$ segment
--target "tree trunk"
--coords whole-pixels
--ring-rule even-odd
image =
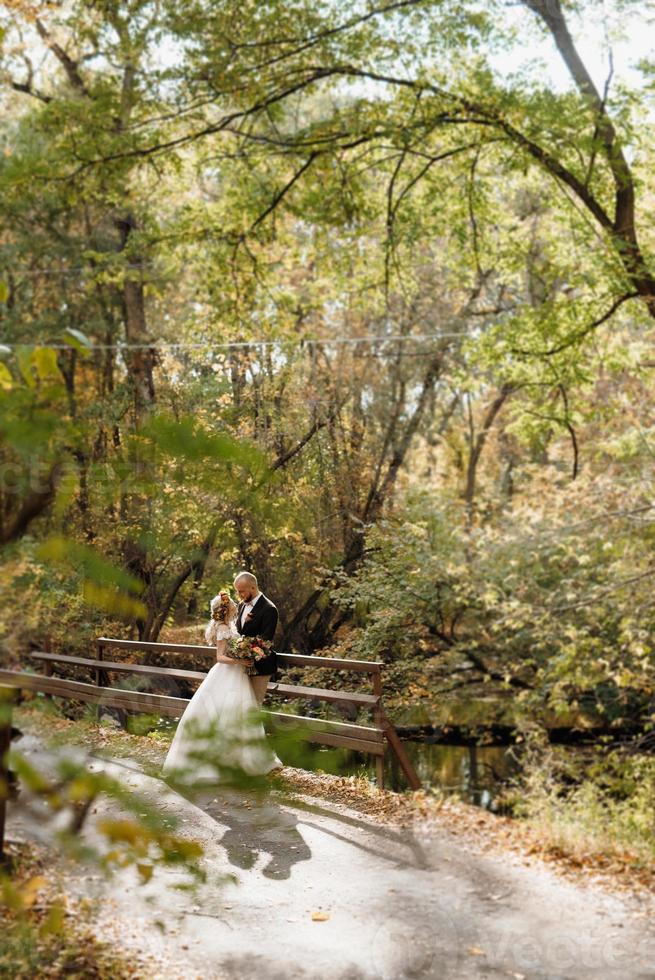
[[[396,444],[391,448],[389,439],[384,442],[384,454],[378,466],[361,512],[361,533],[353,522],[349,524],[349,538],[346,542],[344,555],[338,567],[347,572],[352,572],[362,559],[365,547],[365,527],[378,519],[384,505],[393,493],[399,471],[407,456],[413,439],[426,412],[430,394],[439,375],[443,359],[443,353],[440,349],[433,357],[426,370],[414,411],[401,431],[396,431],[397,420],[392,420]],[[329,639],[335,611],[325,596],[326,588],[317,588],[308,598],[287,624],[283,634],[282,643],[287,647],[292,646],[308,651],[323,647]]]
[[[155,400],[155,390],[153,372],[156,362],[156,351],[150,344],[148,336],[145,306],[143,272],[144,260],[141,254],[133,252],[130,241],[137,228],[135,216],[129,213],[114,220],[120,234],[120,252],[127,252],[127,262],[122,293],[122,301],[126,343],[128,347],[126,354],[126,361],[133,389],[135,420],[137,425],[151,409]]]
[[[178,594],[188,577],[205,565],[216,539],[220,525],[216,523],[211,529],[194,556],[181,570],[170,585],[166,594],[157,603],[156,610],[152,609],[150,616],[143,627],[140,639],[150,642],[156,642]]]

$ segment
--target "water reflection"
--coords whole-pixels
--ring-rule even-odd
[[[496,810],[498,797],[507,782],[519,769],[515,749],[500,747],[466,747],[431,744],[417,741],[403,740],[403,744],[424,786],[437,788],[450,795],[492,811]],[[312,744],[308,759],[313,768],[341,775],[367,774],[371,779],[375,779],[375,763],[372,757],[350,750],[335,750]],[[388,748],[385,758],[385,786],[394,790],[404,790],[408,785],[394,753]]]
[[[485,747],[475,746],[467,747],[429,744],[405,741],[404,746],[425,786],[433,786],[473,804],[494,810],[497,797],[508,781],[519,769],[514,750],[508,747],[489,746]],[[400,790],[406,784],[394,755],[389,761],[390,776],[389,787]]]

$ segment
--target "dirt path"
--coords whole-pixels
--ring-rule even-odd
[[[204,843],[209,880],[195,897],[174,889],[177,873],[157,873],[148,885],[139,885],[134,870],[119,873],[109,884],[84,873],[69,881],[76,893],[105,895],[99,928],[128,949],[151,951],[167,964],[165,977],[212,978],[367,980],[466,980],[477,977],[540,980],[643,980],[655,978],[655,926],[644,918],[637,900],[564,882],[546,868],[524,867],[516,856],[476,855],[452,832],[431,827],[429,837],[408,829],[385,826],[341,805],[308,798],[290,804],[277,790],[261,806],[242,793],[209,791],[192,801],[171,792],[165,784],[144,774],[134,759],[94,760],[92,765],[116,775],[179,818],[184,833]],[[50,757],[32,735],[20,742],[20,750],[45,767]],[[10,831],[28,835],[38,830],[17,812],[9,814]],[[217,883],[226,873],[235,875],[234,883]],[[330,916],[321,922],[311,918],[317,911]]]

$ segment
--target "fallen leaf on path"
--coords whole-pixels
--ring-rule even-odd
[[[484,956],[486,955],[485,951],[475,946],[470,946],[467,951],[471,955],[480,956]]]
[[[26,909],[31,907],[35,903],[38,892],[45,888],[48,883],[48,879],[41,875],[36,875],[31,878],[20,887],[20,892],[19,896],[22,907]]]
[[[328,913],[316,911],[311,914],[312,921],[326,921],[330,919],[330,915]]]

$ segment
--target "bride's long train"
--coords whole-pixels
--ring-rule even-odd
[[[267,741],[262,722],[257,716],[260,709],[248,678],[241,667],[217,662],[210,670],[190,701],[180,721],[163,766],[163,775],[188,784],[230,782],[241,772],[252,776],[265,774],[284,765]]]

